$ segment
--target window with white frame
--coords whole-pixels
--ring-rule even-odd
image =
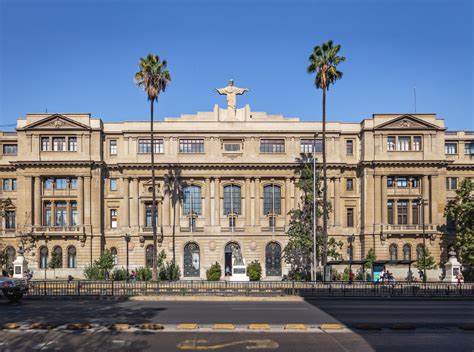
[[[117,155],[117,140],[114,139],[112,140],[113,139],[109,140],[109,151],[110,155]]]
[[[204,153],[204,139],[180,139],[179,144],[179,152],[182,153]]]
[[[322,151],[322,140],[318,139],[301,139],[300,144],[300,152],[303,153],[313,153],[313,148],[315,152],[316,153],[321,153]]]
[[[110,209],[110,227],[113,228],[117,228],[118,224],[118,210],[116,209]]]
[[[140,139],[138,142],[138,153],[143,154],[151,153],[151,139]],[[163,153],[163,139],[154,139],[154,153],[158,154]]]
[[[446,180],[446,188],[449,190],[456,190],[458,187],[458,177],[447,177]]]
[[[464,154],[467,155],[474,155],[474,141],[469,141],[471,142],[466,141],[464,144]]]
[[[445,154],[449,155],[453,155],[457,154],[457,143],[450,142],[446,142],[445,145]]]
[[[261,139],[260,142],[260,152],[263,153],[284,153],[285,151],[285,143],[284,139]]]
[[[112,177],[109,181],[110,191],[117,191],[117,179],[113,178]]]

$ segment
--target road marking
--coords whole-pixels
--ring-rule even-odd
[[[344,325],[336,323],[325,323],[320,325],[320,328],[324,330],[340,330],[344,329]]]
[[[187,330],[198,329],[198,324],[194,323],[182,323],[177,325],[177,329],[183,329]]]
[[[233,324],[221,323],[219,324],[214,324],[212,328],[212,329],[217,330],[233,330],[235,329],[235,325]]]
[[[186,340],[177,344],[177,348],[181,350],[199,350],[203,351],[208,350],[216,350],[239,345],[245,345],[247,350],[268,349],[276,349],[280,346],[278,343],[272,340],[268,339],[254,339],[235,341],[225,343],[213,344],[208,344],[208,340],[204,339],[198,339],[196,340]]]
[[[268,330],[270,329],[270,325],[265,323],[253,323],[248,325],[248,328],[252,330]]]
[[[307,328],[306,324],[300,324],[290,323],[285,325],[285,330],[307,330]]]

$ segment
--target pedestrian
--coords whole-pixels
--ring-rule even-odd
[[[137,275],[135,271],[136,270],[132,270],[131,274],[131,278],[132,282],[135,282],[136,281],[136,277]]]
[[[351,271],[353,270],[349,271],[349,284],[352,284],[353,283],[354,275],[353,271]]]
[[[104,274],[105,280],[109,280],[109,271],[107,270],[105,270]]]
[[[67,279],[69,284],[70,283],[74,280],[72,279],[74,279],[72,275],[68,275]]]

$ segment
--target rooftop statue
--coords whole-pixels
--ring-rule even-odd
[[[234,112],[236,111],[236,97],[237,95],[241,95],[248,91],[250,91],[246,88],[239,88],[234,86],[234,82],[231,78],[228,83],[228,86],[215,90],[221,95],[225,95],[227,96],[228,110],[230,110]]]

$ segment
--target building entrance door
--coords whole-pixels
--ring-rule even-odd
[[[233,265],[240,265],[241,260],[242,262],[242,257],[240,248],[239,244],[238,244],[234,242],[231,242],[226,245],[225,250],[225,276],[232,276],[233,270]]]

